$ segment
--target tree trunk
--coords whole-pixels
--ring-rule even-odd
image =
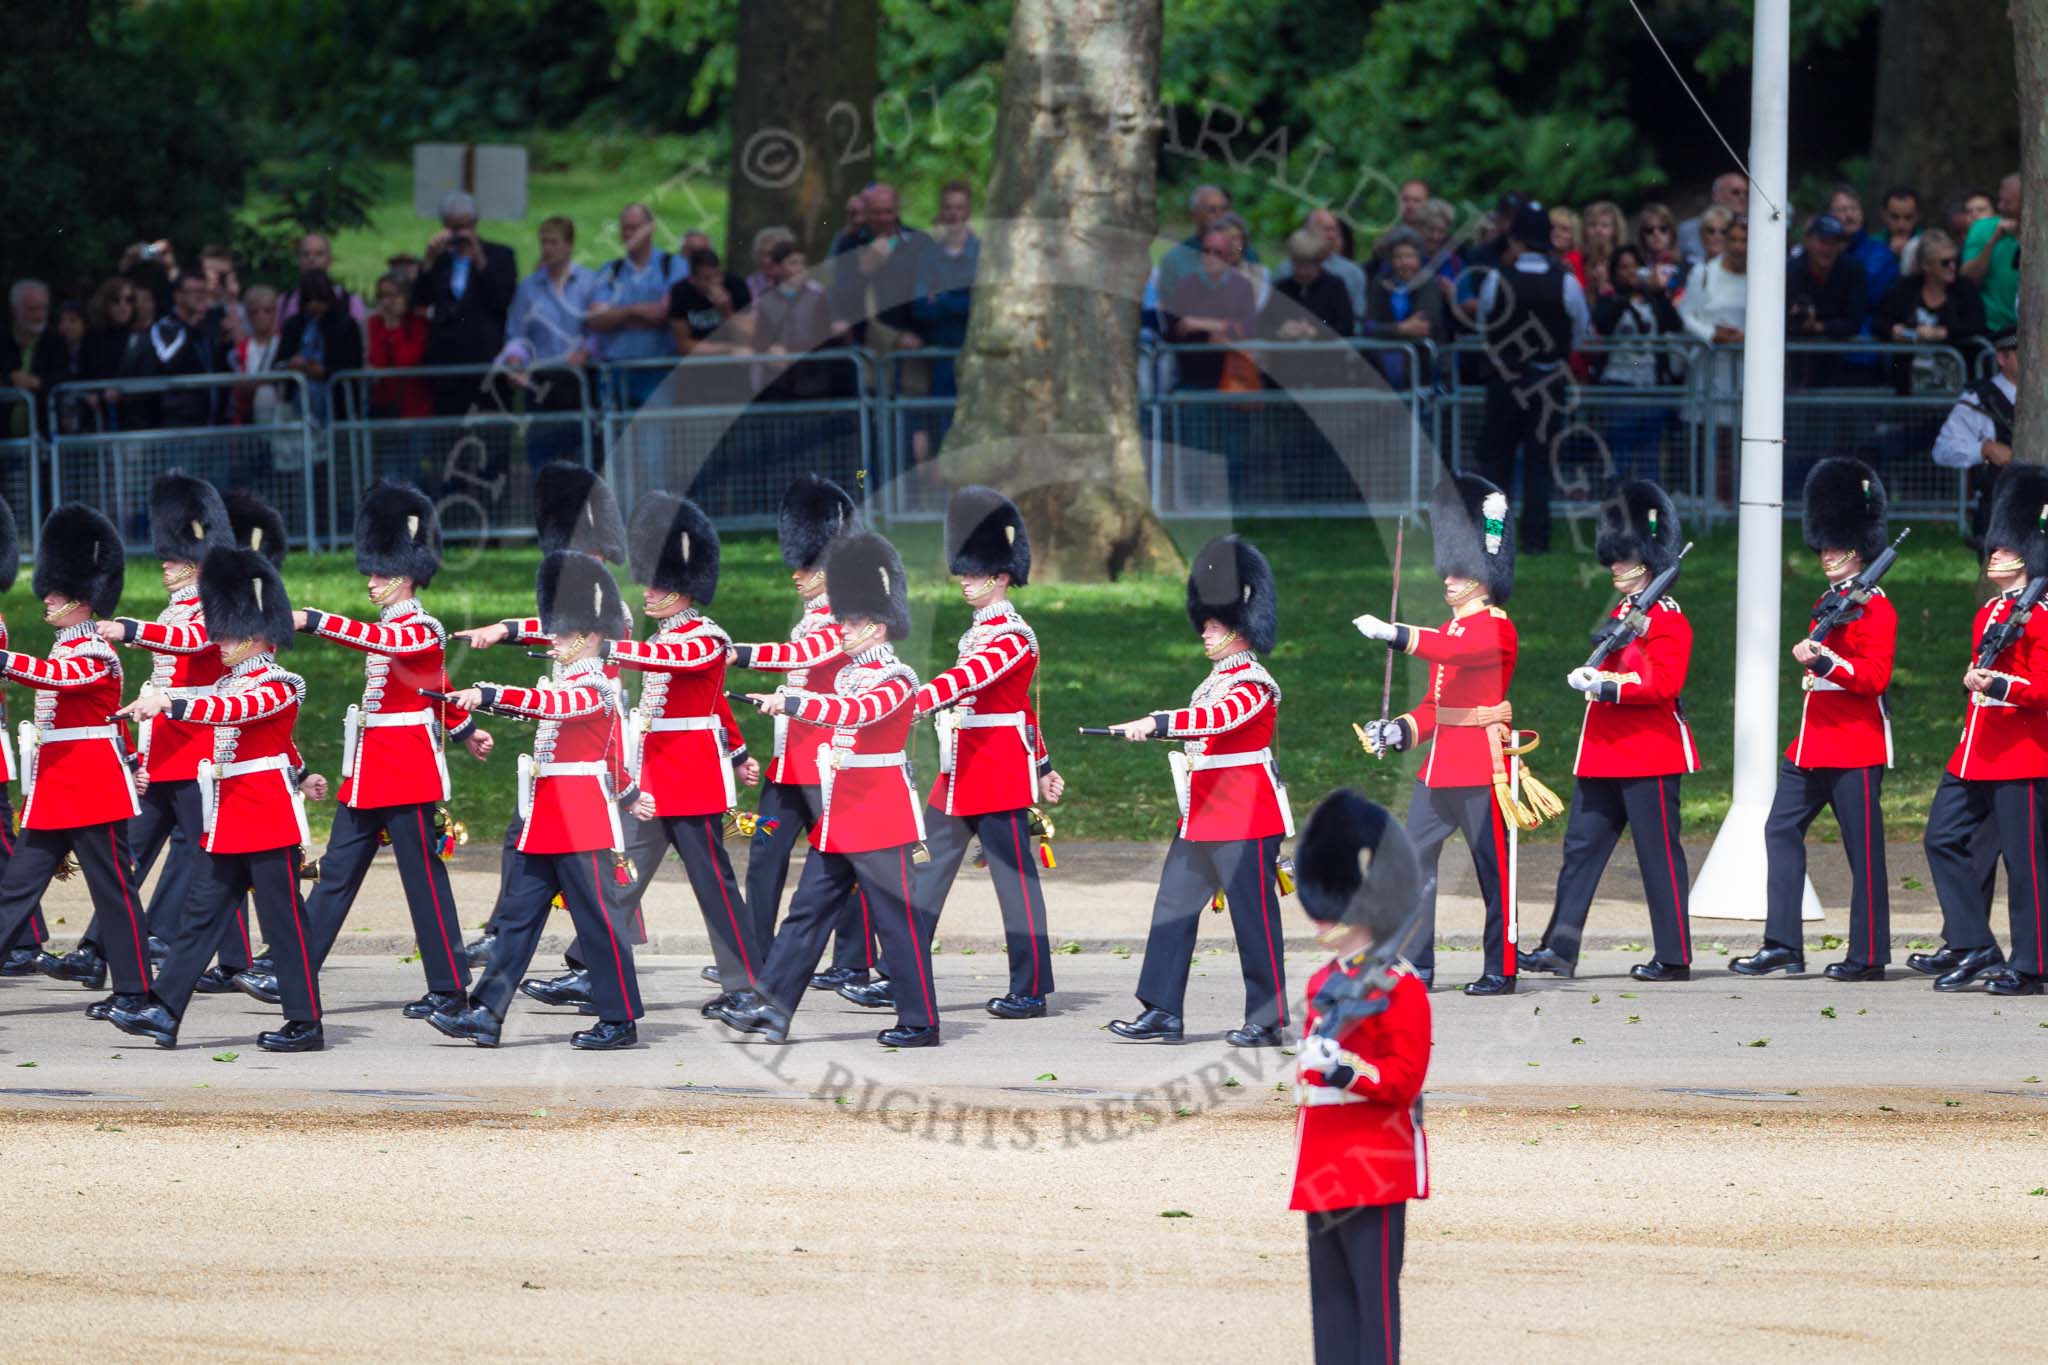
[[[945,441],[942,466],[949,482],[998,484],[1016,500],[1031,526],[1035,578],[1100,581],[1133,569],[1180,570],[1181,559],[1151,509],[1137,409],[1137,332],[1156,214],[1154,199],[1162,0],[1016,0],[1005,62],[982,246],[969,329],[959,367],[957,417]]]
[[[2007,49],[2012,29],[2005,0],[1885,0],[1880,23],[1871,160],[1879,183],[1868,187],[1873,197],[1894,184],[1916,187],[1923,196],[1923,222],[1947,228],[1942,206],[1950,196],[1975,188],[1994,193],[1998,180],[2014,168],[2017,149],[2011,124],[2001,113],[2012,108],[2015,95]],[[1879,202],[1871,198],[1868,215],[1873,233],[1882,231]],[[2015,17],[2026,0],[2014,0]]]
[[[2011,0],[2014,63],[2017,78],[2020,161],[2023,191],[2020,241],[2022,269],[2019,293],[2020,362],[2022,375],[2030,378],[2048,372],[2048,0]],[[2048,459],[2048,402],[2044,402],[2040,382],[2023,379],[2015,435],[2015,451],[2019,458],[2039,463]]]
[[[742,276],[753,269],[752,237],[760,228],[778,224],[791,229],[813,263],[822,262],[830,242],[843,223],[846,200],[872,179],[874,137],[872,110],[878,86],[877,44],[878,0],[747,0],[738,7],[736,75],[732,104],[726,267]]]

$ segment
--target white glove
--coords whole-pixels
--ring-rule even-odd
[[[1601,682],[1598,672],[1592,668],[1583,666],[1574,670],[1568,675],[1567,682],[1570,687],[1583,693],[1591,693],[1597,690]]]
[[[1311,1033],[1300,1045],[1297,1054],[1298,1068],[1326,1073],[1339,1064],[1341,1050],[1334,1039]]]
[[[1365,726],[1367,741],[1376,757],[1383,756],[1388,752],[1399,752],[1406,746],[1406,729],[1398,720],[1371,720]]]
[[[1369,613],[1354,618],[1352,623],[1366,639],[1380,642],[1391,643],[1395,641],[1397,634],[1397,626]]]

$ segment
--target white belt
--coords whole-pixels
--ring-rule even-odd
[[[900,767],[907,762],[907,756],[903,750],[889,753],[859,753],[833,748],[827,761],[832,769]]]
[[[262,758],[235,762],[215,767],[216,779],[225,779],[265,771],[288,769],[291,765],[291,759],[282,753]]]
[[[649,719],[644,726],[649,733],[691,731],[710,731],[722,728],[722,719],[716,715],[706,716],[663,718]]]
[[[1272,753],[1270,748],[1251,752],[1189,755],[1189,765],[1191,770],[1197,771],[1262,765],[1272,762]]]
[[[543,762],[533,765],[536,776],[545,777],[593,776],[600,777],[607,776],[610,771],[608,763],[601,761]]]
[[[435,718],[431,711],[417,710],[391,713],[369,712],[360,714],[359,723],[364,728],[382,728],[432,724]]]
[[[1807,674],[1802,679],[1802,689],[1808,692],[1840,692],[1845,690],[1841,685],[1825,678]]]
[[[161,695],[171,700],[188,699],[211,694],[216,690],[212,685],[205,686],[183,686],[154,689]]]
[[[934,721],[939,743],[939,772],[950,775],[955,768],[958,729],[1012,728],[1029,750],[1026,712],[1018,711],[1003,713],[980,713],[947,709],[935,713]],[[1034,801],[1036,796],[1034,780]]]
[[[108,725],[54,728],[41,731],[39,738],[41,744],[83,741],[101,739],[118,741],[120,735],[119,726]]]
[[[1027,718],[1025,712],[1017,711],[1005,713],[977,713],[971,712],[956,714],[953,724],[962,729],[994,728],[1023,725]]]
[[[1299,1107],[1320,1107],[1332,1105],[1367,1103],[1369,1098],[1350,1091],[1329,1086],[1307,1084],[1298,1081],[1296,1087],[1296,1100]]]

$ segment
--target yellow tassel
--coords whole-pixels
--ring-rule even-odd
[[[1039,848],[1040,861],[1045,869],[1054,870],[1058,866],[1051,843],[1047,841],[1041,841]]]
[[[566,908],[566,903],[562,894],[558,892],[551,900],[550,904],[552,908]]]
[[[1530,808],[1539,823],[1545,820],[1556,818],[1564,813],[1565,807],[1557,795],[1524,767],[1521,777],[1521,787]]]
[[[1221,913],[1227,908],[1227,901],[1224,892],[1219,890],[1213,894],[1211,908],[1212,912]]]
[[[1352,728],[1362,749],[1370,756],[1375,756],[1370,740],[1364,727],[1353,721]]]
[[[1283,897],[1291,895],[1295,892],[1294,864],[1292,858],[1282,858],[1276,860],[1275,873],[1278,892]]]
[[[1497,803],[1504,818],[1523,830],[1532,830],[1540,823],[1532,813],[1512,796],[1506,781],[1502,780],[1494,783],[1494,791]]]
[[[1045,870],[1057,869],[1057,861],[1054,855],[1052,842],[1055,835],[1054,823],[1041,808],[1034,806],[1028,810],[1027,821],[1029,832],[1039,838],[1039,859]]]

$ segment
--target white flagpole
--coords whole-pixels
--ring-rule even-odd
[[[1762,920],[1766,909],[1765,824],[1775,791],[1779,744],[1777,718],[1782,657],[1779,624],[1782,582],[1785,335],[1785,283],[1787,256],[1790,0],[1756,0],[1754,13],[1750,169],[1752,179],[1741,421],[1733,802],[1691,892],[1691,912],[1694,916]],[[1810,882],[1805,891],[1805,919],[1821,917]]]

